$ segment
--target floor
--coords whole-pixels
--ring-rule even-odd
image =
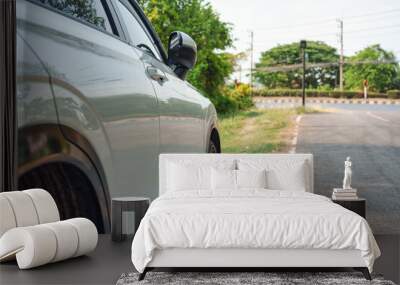
[[[130,259],[130,251],[131,241],[116,243],[111,241],[110,235],[99,235],[99,240],[98,245],[95,251],[87,256],[83,256],[68,260],[28,270],[19,270],[15,262],[11,262],[0,265],[0,285],[17,284],[115,284],[121,274],[125,272],[130,272],[135,271]]]
[[[91,255],[44,266],[29,270],[18,270],[15,262],[11,262],[0,265],[0,284],[4,285],[9,284],[115,284],[121,274],[125,272],[130,272],[135,271],[130,260],[130,240],[120,243],[111,242],[109,235],[100,235],[97,249]],[[377,235],[376,239],[382,251],[382,256],[376,261],[375,268],[375,272],[383,274],[385,278],[393,281],[398,284],[400,280],[400,235]]]

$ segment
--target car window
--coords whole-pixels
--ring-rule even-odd
[[[101,29],[112,33],[112,29],[103,5],[100,0],[77,0],[71,1],[59,0],[37,0],[41,3],[56,9],[68,15],[79,19],[87,22]]]
[[[153,55],[159,60],[161,61],[161,56],[158,50],[155,46],[150,36],[145,30],[145,28],[138,18],[133,15],[130,10],[126,7],[124,3],[117,1],[119,10],[128,31],[130,39],[135,46],[145,51],[149,52]],[[130,9],[134,9],[131,6]]]

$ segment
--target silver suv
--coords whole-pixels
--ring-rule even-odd
[[[166,54],[158,37],[136,2],[124,0],[17,0],[17,96],[18,118],[18,162],[19,188],[42,187],[50,191],[57,203],[63,219],[81,215],[95,222],[100,232],[108,232],[110,228],[110,197],[142,195],[155,198],[158,192],[158,157],[159,153],[184,152],[220,152],[220,144],[217,126],[217,115],[213,105],[185,80],[188,70],[194,66],[197,52],[195,42],[187,35],[181,32],[172,33],[169,40],[168,53]]]

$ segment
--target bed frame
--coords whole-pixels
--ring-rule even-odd
[[[349,267],[362,272],[367,281],[372,279],[359,250],[339,250],[317,249],[240,249],[234,248],[218,249],[212,248],[208,249],[178,248],[172,248],[170,249],[156,250],[152,260],[140,275],[139,280],[143,280],[147,272],[156,268],[231,268],[240,271],[246,271],[246,269],[263,268],[302,268],[338,268]]]
[[[290,268],[352,268],[363,273],[364,277],[368,280],[372,279],[359,250],[341,250],[319,249],[286,249],[222,248],[196,249],[198,248],[170,248],[170,249],[155,250],[152,261],[148,264],[143,273],[139,274],[139,280],[143,280],[148,271],[158,268],[208,268],[212,269],[221,268],[228,268],[240,271],[244,271],[255,268],[259,269],[272,268],[284,268],[290,270]],[[251,155],[245,154],[161,154],[159,164],[160,185],[159,190],[160,195],[166,191],[165,186],[167,177],[166,170],[166,162],[172,160],[190,159],[201,160],[211,160],[220,158],[227,159],[236,159],[242,157],[250,157],[268,159],[274,160],[283,158],[287,159],[302,160],[306,161],[308,166],[308,183],[306,191],[313,193],[313,158],[312,154],[264,154],[260,155],[256,154]]]

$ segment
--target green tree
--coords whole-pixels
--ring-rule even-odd
[[[232,45],[231,26],[227,23],[221,21],[218,14],[214,11],[210,5],[202,0],[178,0],[174,1],[166,0],[138,0],[139,3],[153,25],[164,45],[167,46],[170,33],[177,30],[185,32],[193,38],[196,42],[198,50],[198,56],[196,66],[188,75],[188,81],[201,91],[213,101],[218,108],[223,98],[222,87],[224,86],[225,80],[233,71],[232,56],[221,51]]]
[[[256,64],[256,68],[271,67],[278,67],[286,65],[300,64],[302,60],[298,41],[290,44],[279,45],[262,53],[260,62]],[[269,88],[299,88],[301,84],[302,73],[301,69],[273,72],[259,71],[255,72],[255,77],[258,82]],[[334,66],[332,67],[312,67],[306,69],[306,84],[307,88],[317,88],[321,86],[330,86],[332,89],[336,84],[336,79],[338,71],[338,67]],[[306,50],[307,58],[307,63],[338,62],[339,58],[336,49],[322,42],[316,41],[307,41],[307,46]]]
[[[369,84],[369,89],[373,91],[385,92],[390,89],[395,89],[398,83],[399,73],[399,64],[395,62],[396,59],[393,53],[383,49],[377,44],[368,47],[358,52],[348,60],[355,64],[346,66],[344,75],[345,81],[345,85],[347,89],[362,89],[363,84],[363,80],[367,79]],[[370,61],[378,61],[389,62],[384,64],[368,63]],[[359,64],[359,62],[368,62],[364,64]]]
[[[394,83],[394,88],[398,90],[400,90],[400,68],[398,68],[398,73]]]

